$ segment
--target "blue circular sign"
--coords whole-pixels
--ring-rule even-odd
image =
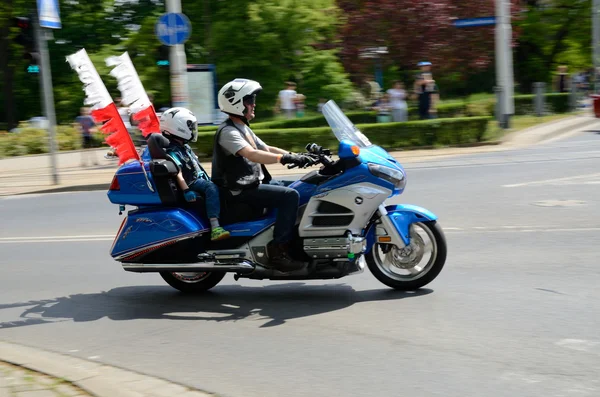
[[[182,44],[187,41],[191,34],[191,24],[187,16],[181,13],[166,13],[160,17],[155,26],[155,33],[161,43],[168,46]]]

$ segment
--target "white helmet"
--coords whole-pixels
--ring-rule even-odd
[[[198,133],[197,126],[197,119],[189,109],[178,107],[174,107],[163,112],[160,118],[160,128],[162,133],[166,133],[180,138],[187,142],[196,142]]]
[[[258,82],[251,80],[238,78],[225,84],[220,90],[218,94],[218,103],[220,110],[225,113],[245,118],[245,110],[244,99],[245,97],[254,95],[263,89]]]

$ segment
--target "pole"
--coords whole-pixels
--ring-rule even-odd
[[[593,40],[592,55],[592,59],[594,70],[593,76],[594,92],[597,93],[599,88],[598,85],[598,71],[600,67],[600,0],[593,0],[592,9],[592,36]]]
[[[188,107],[189,105],[188,87],[187,76],[187,61],[185,52],[185,48],[183,44],[179,44],[170,47],[170,73],[172,105],[174,107]],[[182,13],[181,0],[166,0],[166,8],[168,13]]]
[[[509,124],[510,116],[514,114],[514,93],[513,64],[511,43],[512,39],[512,31],[510,19],[510,4],[509,0],[496,0],[496,18],[495,39],[496,61],[496,74],[497,86],[502,89],[501,118],[499,121],[502,128],[509,128]]]
[[[52,179],[52,184],[57,185],[59,181],[56,163],[56,152],[55,131],[56,121],[54,103],[52,79],[49,58],[49,53],[47,45],[47,40],[52,38],[52,34],[45,29],[39,26],[38,13],[33,13],[33,26],[35,33],[36,40],[41,62],[40,73],[41,76],[40,83],[42,95],[42,107],[44,110],[44,114],[48,121],[50,160]]]

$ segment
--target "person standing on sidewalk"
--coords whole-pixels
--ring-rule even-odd
[[[275,108],[278,112],[282,110],[284,114],[287,119],[294,118],[296,109],[295,103],[295,99],[297,95],[296,89],[296,83],[288,81],[286,84],[286,89],[279,92],[278,98],[276,103]]]
[[[89,108],[83,107],[80,110],[80,115],[76,117],[75,122],[82,136],[82,154],[81,158],[82,162],[82,167],[87,167],[86,158],[91,159],[90,165],[98,165],[95,153],[93,149],[93,138],[92,134],[96,131],[95,123],[94,120],[90,114]]]
[[[419,118],[422,120],[429,119],[437,117],[437,111],[436,107],[439,100],[439,91],[431,72],[431,62],[425,61],[423,62],[419,62],[418,65],[421,69],[421,73],[417,74],[414,86],[414,92],[418,99]]]
[[[394,82],[393,88],[392,88],[387,91],[390,106],[392,113],[392,122],[404,122],[408,120],[407,111],[408,109],[406,101],[406,92],[404,89],[404,84],[398,80]]]

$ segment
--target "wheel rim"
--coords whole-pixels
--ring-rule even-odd
[[[200,282],[207,278],[210,274],[210,272],[203,272],[199,273],[189,272],[183,272],[179,273],[177,272],[173,272],[172,275],[178,280],[182,282],[191,284]]]
[[[373,254],[374,261],[378,268],[388,277],[394,280],[405,282],[413,281],[422,277],[427,274],[432,267],[437,256],[438,249],[436,240],[434,234],[428,227],[421,223],[415,223],[410,226],[410,243],[407,247],[400,248],[390,244],[381,244],[377,243],[373,248]]]

